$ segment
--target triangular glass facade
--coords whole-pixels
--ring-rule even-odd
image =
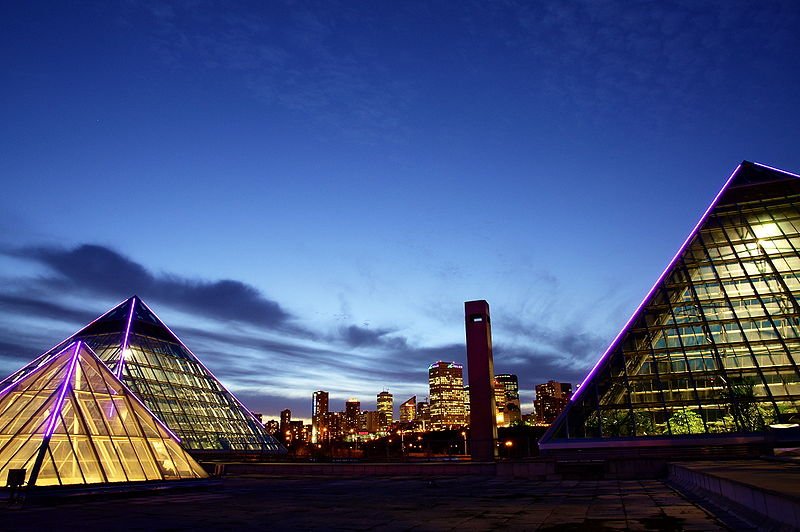
[[[558,448],[559,443],[623,437],[659,437],[692,434],[754,433],[773,423],[798,421],[800,404],[800,252],[800,176],[744,161],[734,172],[647,296],[577,391],[567,407],[540,442],[543,449]]]
[[[111,372],[83,342],[75,341],[54,354],[44,363],[0,391],[0,478],[5,479],[10,469],[25,469],[27,486],[66,485],[207,478],[207,474],[181,447],[177,439]]]
[[[101,316],[64,342],[7,379],[1,386],[18,378],[47,360],[66,343],[81,340],[94,350],[100,358],[182,441],[183,446],[190,451],[218,451],[280,453],[286,451],[264,428],[258,421],[216,378],[139,297],[134,296]]]

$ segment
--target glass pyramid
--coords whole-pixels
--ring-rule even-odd
[[[4,381],[1,386],[20,378],[37,366],[49,360],[67,344],[77,340],[85,342],[97,355],[182,441],[183,447],[190,451],[224,451],[270,453],[281,453],[286,451],[264,428],[255,418],[216,378],[139,297],[133,296],[107,312],[47,353]]]
[[[181,447],[177,438],[112,373],[82,341],[75,341],[57,352],[24,376],[0,391],[0,478],[5,479],[10,469],[26,469],[27,486],[66,485],[204,478],[208,475]]]
[[[634,437],[659,437],[692,434],[756,433],[773,423],[798,421],[800,404],[800,253],[800,176],[745,161],[735,170],[658,280],[579,388],[569,404],[539,443],[543,450],[564,447],[583,440]]]

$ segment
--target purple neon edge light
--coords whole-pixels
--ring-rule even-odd
[[[739,164],[732,173],[680,247],[672,259],[642,300],[620,331],[583,381],[576,392],[571,398],[571,402],[577,401],[588,383],[592,380],[598,370],[614,351],[632,323],[637,319],[641,311],[665,278],[672,270],[675,264],[695,237],[722,196],[743,165]]]
[[[75,367],[82,342],[78,340],[75,344],[75,350],[70,360],[69,367],[57,399],[46,430],[43,437],[46,439],[50,438],[53,433],[67,392],[70,386]]]
[[[136,296],[131,296],[131,304],[129,314],[121,348],[119,359],[115,373],[118,378],[121,378],[123,368],[125,363],[126,351],[128,349],[129,341],[129,337],[136,301]]]
[[[777,168],[761,163],[754,162],[753,164],[757,166],[761,167],[777,172],[792,176],[792,177],[799,178],[800,180],[800,175]]]

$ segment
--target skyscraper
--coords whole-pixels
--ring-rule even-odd
[[[734,171],[633,314],[582,383],[564,411],[539,443],[542,450],[580,449],[586,439],[618,447],[617,439],[636,438],[637,448],[672,444],[665,440],[676,435],[704,435],[697,445],[709,445],[709,441],[734,441],[725,434],[736,433],[738,443],[772,423],[797,423],[800,419],[800,327],[800,255],[800,176],[745,161]],[[682,438],[683,445],[693,439]]]
[[[312,397],[312,443],[318,443],[321,439],[322,428],[324,428],[327,417],[326,415],[329,410],[329,393],[325,391],[319,391],[313,392]]]
[[[431,421],[433,428],[440,429],[461,427],[467,423],[464,405],[463,372],[462,365],[452,362],[439,361],[429,366],[429,392]]]
[[[376,410],[376,411],[363,411],[364,426],[364,430],[369,433],[374,434],[383,431],[385,431],[385,427],[381,426],[381,421],[385,419],[384,415]]]
[[[380,425],[382,429],[387,429],[393,422],[393,395],[387,391],[383,391],[377,394],[377,410],[380,415]]]
[[[287,408],[286,410],[281,410],[281,439],[284,443],[288,443],[291,439],[292,425],[292,411]]]
[[[503,422],[506,427],[516,422],[521,421],[521,405],[520,401],[518,379],[516,375],[512,374],[498,374],[494,378],[502,384],[504,390],[503,405]]]
[[[357,433],[361,428],[361,418],[362,420],[360,402],[357,398],[350,398],[345,402],[344,423],[344,428],[346,433]]]
[[[572,394],[572,387],[570,383],[563,383],[551,380],[546,383],[535,386],[536,397],[534,401],[534,408],[536,419],[536,423],[540,425],[548,425],[552,423],[565,408]]]
[[[408,423],[413,422],[416,418],[416,396],[413,396],[401,404],[399,409],[400,421],[403,423]]]
[[[431,422],[430,411],[430,405],[428,401],[421,401],[417,403],[416,416],[416,420],[418,424],[423,431],[429,430]]]

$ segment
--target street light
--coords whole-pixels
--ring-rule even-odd
[[[464,444],[464,455],[468,454],[467,453],[467,435],[466,431],[462,431],[461,434],[463,438]]]
[[[404,455],[404,431],[400,430],[398,430],[397,433],[401,438],[401,457],[405,456]]]

